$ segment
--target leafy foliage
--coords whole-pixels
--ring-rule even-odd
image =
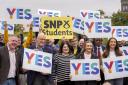
[[[128,13],[126,12],[122,12],[118,11],[117,13],[113,13],[112,18],[111,16],[112,21],[112,25],[115,26],[128,26]]]

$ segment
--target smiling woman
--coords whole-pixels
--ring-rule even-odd
[[[106,48],[103,54],[103,58],[107,58],[112,56],[119,57],[117,56],[122,56],[122,52],[120,51],[118,42],[117,42],[116,38],[113,38],[113,37],[109,39],[107,43]]]
[[[91,41],[86,41],[84,44],[84,48],[83,52],[80,53],[77,58],[80,59],[97,59],[98,58],[93,52],[93,45]],[[77,84],[75,85],[97,85],[97,81],[79,81],[75,83]],[[98,70],[95,72],[98,73],[100,71]],[[91,69],[93,69],[92,67]],[[87,69],[86,68],[86,70],[87,70]]]
[[[75,58],[73,54],[72,53],[72,49],[69,44],[68,42],[64,42],[66,43],[62,43],[60,47],[60,53],[55,55],[53,58],[53,75],[52,73],[53,77],[54,81],[55,79],[55,83],[57,83],[57,85],[74,85],[74,82],[72,81],[70,81],[70,60],[74,58]]]
[[[117,42],[116,38],[113,37],[109,39],[107,43],[106,48],[103,54],[103,58],[111,58],[115,57],[116,58],[117,57],[121,57],[123,55],[122,52],[123,51],[120,51],[118,42]],[[110,85],[123,85],[123,78],[119,78],[117,79],[113,79],[107,81],[110,83],[112,84]]]

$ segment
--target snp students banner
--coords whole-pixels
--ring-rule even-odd
[[[74,59],[70,61],[70,73],[71,79],[72,81],[76,81],[91,80],[100,80],[100,70],[99,66],[100,68],[99,64],[99,60],[97,59]]]
[[[31,70],[44,73],[51,74],[52,64],[52,54],[44,52],[38,51],[33,50],[25,48],[24,51],[23,66],[24,69]]]
[[[124,56],[120,56],[122,57],[118,57],[110,58],[112,57],[104,59],[103,60],[103,66],[104,70],[105,80],[114,79],[119,78],[128,77],[128,58]]]
[[[41,26],[42,30],[46,36],[47,39],[62,39],[63,38],[68,39],[72,39],[73,37],[72,21],[72,18],[70,17],[42,17],[41,20]]]

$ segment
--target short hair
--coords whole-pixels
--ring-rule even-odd
[[[70,42],[74,39],[77,39],[78,41],[78,37],[75,33],[73,36],[73,37],[74,38],[69,40]]]
[[[8,39],[12,37],[17,37],[18,39],[18,36],[13,34],[10,34],[8,37]]]
[[[40,37],[42,37],[46,38],[45,34],[41,32],[41,33],[38,34],[37,39]]]

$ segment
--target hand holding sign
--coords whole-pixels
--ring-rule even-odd
[[[23,25],[24,24],[20,24],[20,30],[22,34],[24,30],[25,29]]]
[[[42,75],[49,75],[49,73],[45,73],[41,72]]]

